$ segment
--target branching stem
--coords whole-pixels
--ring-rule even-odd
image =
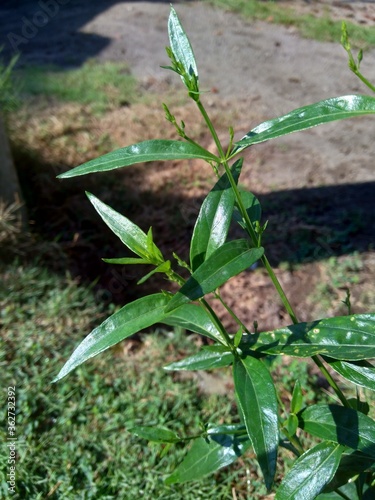
[[[260,242],[256,232],[243,203],[236,183],[231,172],[227,159],[220,141],[215,129],[200,99],[197,102],[198,107],[208,127],[216,145],[223,165],[236,198],[236,202],[245,223],[247,231],[255,247],[260,247]],[[274,286],[278,293],[281,300],[293,323],[298,325],[298,319],[279,281],[266,256],[264,254],[261,260]],[[319,356],[312,356],[312,359],[320,370],[345,407],[350,407],[349,403],[335,381],[326,368]],[[226,337],[229,342],[230,346],[232,342],[226,331]]]

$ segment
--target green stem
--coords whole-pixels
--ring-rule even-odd
[[[185,441],[196,439],[200,437],[205,437],[219,435],[221,434],[217,433],[211,433],[207,431],[202,432],[202,433],[194,435],[184,437],[179,440],[180,442]],[[234,431],[229,431],[225,432],[225,435],[243,436],[247,436],[246,426],[243,426],[243,429],[241,429]]]
[[[220,158],[223,160],[225,159],[225,155],[220,141],[218,137],[215,129],[203,105],[200,100],[196,101],[198,107],[208,127],[216,145],[219,153]]]
[[[213,310],[207,301],[203,298],[199,300],[199,301],[205,309],[209,315],[216,327],[221,333],[226,342],[226,346],[230,348],[234,353],[235,349],[233,342],[228,333],[224,327],[222,323]]]
[[[230,170],[228,163],[225,158],[224,152],[214,127],[202,103],[199,100],[198,106],[213,137],[218,149],[224,167],[234,193],[238,207],[245,222],[248,233],[255,247],[261,246],[258,237],[241,198],[237,185]],[[266,256],[263,254],[262,261],[281,299],[284,306],[295,325],[298,321],[291,305]]]
[[[197,104],[217,146],[219,154],[234,193],[238,207],[245,222],[248,233],[255,247],[260,247],[259,239],[243,203],[236,183],[230,169],[221,144],[214,127],[202,103],[198,99]],[[279,281],[266,256],[264,254],[261,260],[265,267],[272,282],[278,293],[285,308],[294,324],[300,323]],[[344,406],[351,407],[337,384],[329,373],[321,360],[318,356],[313,356],[312,359],[324,375]],[[229,339],[229,345],[233,345],[226,331],[226,339]]]
[[[331,375],[328,371],[320,357],[320,356],[315,355],[317,356],[312,356],[312,359],[318,367],[327,380],[330,385],[342,403],[345,407],[351,408],[350,404],[349,403],[339,387]]]
[[[289,315],[291,319],[294,324],[298,324],[299,322],[291,304],[290,303],[277,277],[268,260],[264,254],[261,259],[267,271],[270,278],[280,297],[283,304]]]
[[[372,82],[368,82],[370,81],[366,79],[358,69],[352,69],[352,70],[359,79],[369,88],[374,92],[375,92],[375,86],[370,83]]]
[[[237,316],[234,312],[225,302],[222,298],[219,292],[215,292],[214,294],[215,298],[217,298],[226,310],[239,326],[243,328],[243,331],[247,332],[249,335],[250,333],[249,331],[243,323]]]
[[[304,450],[301,444],[296,436],[288,436],[288,438],[293,447],[298,451],[298,456],[302,455],[304,452]]]

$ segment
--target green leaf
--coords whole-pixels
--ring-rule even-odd
[[[177,434],[170,430],[164,427],[144,426],[135,426],[129,429],[129,432],[141,438],[145,439],[149,441],[163,443],[175,443],[181,440]]]
[[[350,408],[346,408],[338,405],[314,405],[305,409],[299,414],[300,422],[300,427],[309,433],[320,438],[335,442],[361,452],[375,458],[375,421],[362,413]]]
[[[346,484],[350,479],[359,474],[365,471],[375,471],[375,458],[368,457],[360,452],[353,452],[349,454],[343,454],[337,471],[334,477],[324,490],[327,492],[332,491]]]
[[[259,200],[255,196],[255,195],[248,191],[240,191],[240,196],[250,220],[254,225],[256,222],[260,222],[261,216],[261,206]],[[241,214],[238,208],[237,209],[236,205],[233,214],[233,218],[244,228],[246,228],[246,225],[242,218]]]
[[[241,239],[225,243],[219,248],[206,260],[199,267],[175,295],[168,305],[166,311],[171,311],[176,308],[187,302],[196,300],[213,291],[219,287],[231,278],[248,268],[263,256],[263,247],[251,248],[249,243],[246,239]]]
[[[236,333],[233,340],[233,343],[236,348],[238,347],[242,338],[243,334],[243,329],[241,325],[239,329]]]
[[[145,141],[119,149],[83,164],[71,170],[59,175],[58,178],[68,178],[96,172],[103,172],[144,162],[170,160],[183,159],[193,159],[197,158],[209,161],[220,161],[217,157],[198,145],[188,142],[169,140],[156,140]]]
[[[164,261],[160,260],[156,260],[154,256],[149,251],[149,244],[147,236],[139,227],[124,216],[120,214],[107,205],[102,202],[92,194],[86,193],[90,201],[107,226],[112,230],[129,249],[148,262],[158,265]],[[162,254],[156,246],[155,254]]]
[[[230,352],[217,352],[206,349],[202,349],[201,351],[196,354],[176,362],[173,362],[165,366],[164,369],[169,371],[192,370],[208,370],[221,367],[229,366],[233,361],[233,354]]]
[[[288,417],[286,423],[284,424],[284,428],[286,427],[289,436],[294,436],[296,433],[298,426],[298,417],[293,413],[291,413]]]
[[[375,367],[367,361],[349,362],[334,360],[329,358],[325,358],[325,359],[333,369],[343,377],[353,383],[371,390],[375,392]]]
[[[292,396],[291,407],[291,412],[296,414],[297,413],[302,409],[303,399],[301,388],[301,386],[299,380],[297,379],[295,383]]]
[[[296,499],[313,500],[332,479],[339,465],[340,459],[344,449],[342,446],[333,443],[323,442],[306,452],[296,460],[280,486],[277,490],[275,500],[289,500]]]
[[[308,323],[300,323],[272,331],[251,335],[244,335],[240,347],[244,349],[248,347],[259,352],[276,355],[281,354],[300,357],[308,357],[319,354],[326,355],[339,360],[358,360],[375,358],[375,314],[362,314],[324,319]]]
[[[276,470],[277,451],[279,439],[276,390],[271,375],[263,362],[253,357],[249,356],[243,359],[236,359],[234,365],[233,372],[235,389],[241,414],[264,477],[267,489],[271,488]]]
[[[289,134],[293,132],[304,130],[319,125],[342,119],[371,114],[375,113],[375,98],[363,95],[347,95],[324,100],[317,103],[296,109],[285,115],[265,122],[253,129],[240,140],[235,146],[231,154],[232,156],[252,145]]]
[[[223,338],[221,333],[217,328],[203,308],[194,304],[186,304],[173,311],[173,313],[167,316],[162,322],[167,325],[180,327],[192,332],[200,334],[226,345],[225,339]]]
[[[170,46],[176,61],[180,63],[184,69],[185,75],[181,75],[184,82],[186,77],[195,84],[198,82],[198,73],[193,50],[186,34],[173,7],[171,9],[168,21],[168,30]],[[187,88],[191,88],[188,84]]]
[[[75,368],[91,358],[133,334],[156,323],[161,322],[165,317],[164,309],[170,299],[165,294],[160,293],[143,297],[126,305],[107,319],[90,333],[78,346],[63,367],[53,382],[60,380]]]
[[[226,173],[218,180],[203,202],[195,225],[191,241],[190,252],[190,261],[193,272],[216,250],[225,243],[231,221],[234,205],[235,197],[230,182]],[[240,159],[233,165],[231,171],[237,183],[242,166],[243,159]]]
[[[156,273],[167,273],[169,272],[171,268],[171,264],[169,260],[168,260],[164,262],[163,262],[154,269],[152,270],[146,275],[140,279],[137,283],[137,285],[144,283],[147,280],[153,275]]]
[[[189,481],[196,481],[207,475],[215,472],[221,468],[230,465],[250,447],[250,442],[248,438],[222,434],[215,434],[205,438],[201,437],[195,440],[191,448],[182,462],[165,481],[166,484],[183,483]]]
[[[236,434],[240,436],[248,438],[246,428],[246,426],[241,424],[228,424],[218,425],[210,423],[207,425],[207,429],[206,431],[208,435],[217,434],[225,434],[227,435]]]

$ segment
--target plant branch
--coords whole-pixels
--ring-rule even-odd
[[[235,196],[238,207],[245,222],[248,233],[255,247],[260,247],[260,242],[255,230],[244,205],[237,186],[230,169],[221,144],[215,129],[202,103],[198,99],[197,104],[217,146],[221,159]],[[274,286],[279,295],[281,300],[293,323],[298,324],[299,322],[297,316],[284,291],[279,281],[266,256],[264,254],[261,259]],[[344,406],[350,407],[349,403],[333,378],[330,374],[321,360],[318,356],[311,357],[335,392]],[[227,337],[227,332],[225,332]]]

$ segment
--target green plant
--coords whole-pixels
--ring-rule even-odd
[[[349,316],[322,319],[307,323],[300,323],[265,254],[261,239],[268,224],[261,222],[261,206],[254,195],[237,187],[244,160],[240,158],[231,162],[250,146],[291,133],[336,120],[375,113],[375,98],[363,95],[350,95],[333,98],[294,110],[284,116],[262,123],[234,144],[234,128],[229,129],[229,146],[224,148],[203,104],[196,64],[191,45],[172,7],[168,23],[170,46],[167,50],[171,63],[167,68],[178,74],[201,113],[217,147],[217,154],[211,153],[188,136],[184,122],[179,123],[164,103],[166,117],[183,140],[149,140],[123,148],[81,165],[58,177],[68,178],[95,172],[102,172],[143,162],[195,158],[205,160],[212,168],[218,180],[203,202],[194,229],[190,246],[190,263],[185,262],[174,252],[174,258],[181,271],[180,275],[170,260],[166,260],[154,242],[151,227],[147,233],[88,192],[88,198],[106,224],[136,256],[104,260],[112,264],[148,264],[153,269],[139,281],[143,282],[155,273],[161,273],[180,288],[176,293],[162,292],[146,296],[126,305],[93,330],[76,349],[54,380],[59,380],[85,361],[135,333],[158,323],[181,327],[209,338],[209,345],[203,346],[198,353],[167,365],[165,370],[208,370],[232,365],[234,385],[241,424],[205,422],[200,431],[181,436],[176,430],[161,426],[134,426],[133,433],[147,440],[166,444],[167,450],[173,444],[193,441],[190,451],[166,481],[168,485],[198,479],[233,462],[252,447],[268,490],[273,487],[279,447],[285,448],[295,456],[295,461],[276,492],[276,499],[315,498],[363,498],[374,493],[375,421],[368,415],[369,407],[357,392],[356,398],[347,398],[348,385],[342,390],[331,370],[358,386],[375,390],[375,369],[368,360],[374,357],[375,314],[350,315],[350,295],[346,300]],[[292,325],[271,331],[259,331],[257,323],[245,326],[220,295],[220,288],[227,280],[251,267],[259,261],[263,264],[290,317]],[[269,370],[269,355],[311,358],[333,391],[335,403],[306,405],[302,387],[297,379],[288,403],[281,395],[284,391],[276,387]],[[224,327],[212,305],[215,300],[220,302],[238,325],[238,331],[230,333]],[[244,238],[227,241],[227,235],[232,221],[244,229]],[[305,433],[320,438],[319,444],[306,446]]]
[[[2,112],[8,112],[15,108],[17,103],[15,86],[14,77],[14,69],[18,60],[18,55],[13,56],[9,63],[5,66],[0,60],[0,108]],[[0,55],[2,49],[0,47]]]
[[[23,256],[21,264],[16,262],[6,266],[0,261],[0,326],[2,342],[0,346],[0,378],[2,387],[16,385],[17,415],[17,466],[15,499],[116,499],[138,498],[142,490],[146,498],[160,498],[174,500],[192,500],[209,497],[210,493],[217,498],[224,498],[232,480],[238,492],[246,487],[243,470],[233,467],[231,475],[220,473],[208,481],[192,484],[187,491],[184,485],[165,485],[162,480],[164,470],[171,470],[176,459],[182,460],[185,451],[181,445],[174,456],[169,453],[163,457],[158,446],[146,447],[135,435],[125,432],[126,428],[141,424],[143,420],[157,424],[159,415],[164,415],[165,422],[174,421],[180,433],[199,427],[202,416],[214,414],[226,419],[236,418],[231,394],[217,395],[200,392],[195,377],[173,377],[159,368],[168,359],[172,360],[181,355],[192,355],[203,342],[198,335],[188,337],[181,331],[169,329],[158,330],[156,335],[143,334],[140,341],[134,341],[115,352],[108,351],[80,368],[70,378],[51,386],[50,381],[74,347],[82,338],[82,332],[100,324],[104,316],[113,312],[113,307],[97,309],[95,290],[79,284],[68,275],[62,276],[52,272],[39,262],[26,263]],[[0,498],[9,498],[7,486],[8,456],[6,446],[0,448]],[[0,442],[7,442],[6,426],[0,428]],[[5,404],[1,412],[2,422],[7,418]],[[285,385],[290,388],[293,382],[290,376]],[[150,356],[154,363],[150,366]],[[313,393],[312,383],[309,392]]]

